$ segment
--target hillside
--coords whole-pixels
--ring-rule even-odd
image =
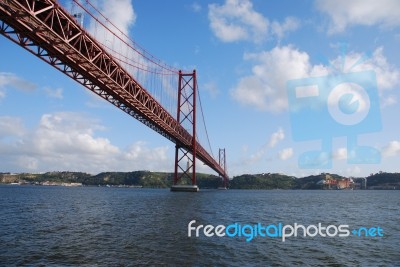
[[[40,174],[24,173],[16,174],[4,173],[0,173],[0,183],[23,183],[40,185],[45,184],[77,183],[87,186],[115,186],[120,185],[153,188],[168,188],[172,185],[173,173],[142,171],[134,171],[132,172],[105,172],[94,175],[81,172],[49,172]],[[264,173],[260,174],[245,174],[233,177],[229,183],[229,189],[328,189],[322,182],[328,175],[330,180],[339,181],[345,179],[345,177],[333,174],[322,173],[318,175],[313,175],[301,178],[275,173]],[[381,172],[365,177],[353,178],[354,184],[361,188],[366,178],[367,180],[368,189],[400,189],[400,173],[390,173]],[[214,175],[197,173],[197,183],[200,188],[218,188],[221,184],[221,178]]]

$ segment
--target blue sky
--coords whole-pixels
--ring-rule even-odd
[[[330,172],[348,176],[361,176],[380,171],[397,172],[400,153],[400,127],[396,120],[399,114],[400,56],[398,49],[400,42],[400,2],[396,0],[340,1],[335,0],[295,1],[234,0],[218,1],[187,1],[182,0],[160,1],[104,1],[100,0],[95,2],[99,9],[147,51],[171,65],[184,70],[196,69],[208,131],[215,156],[220,148],[226,148],[228,172],[232,176],[247,173],[277,172],[299,177],[322,172]],[[96,96],[69,78],[1,36],[0,85],[0,171],[21,172],[38,172],[60,170],[91,172],[147,170],[158,171],[173,171],[174,144]],[[359,145],[370,147],[379,152],[380,161],[347,163],[353,152],[348,146],[347,135],[354,132],[349,125],[348,132],[337,134],[332,130],[338,122],[330,118],[314,121],[313,115],[301,117],[300,121],[310,122],[303,133],[316,132],[318,137],[308,140],[296,141],[292,120],[293,104],[288,101],[288,81],[295,80],[302,82],[309,78],[325,77],[326,87],[318,90],[334,90],[329,86],[330,76],[347,77],[345,73],[356,73],[356,79],[363,79],[365,70],[372,72],[376,77],[372,84],[379,100],[368,104],[378,116],[371,123],[378,121],[381,127],[372,131],[362,127],[356,137]],[[324,158],[332,165],[303,166],[301,162],[302,154],[322,148],[322,139],[332,146]],[[316,97],[314,102],[326,107],[335,106],[330,100]],[[360,98],[354,107],[365,108],[365,101]],[[199,164],[198,171],[213,172]],[[62,1],[63,5],[70,9],[72,4]]]

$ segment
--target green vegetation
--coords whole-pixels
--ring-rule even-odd
[[[101,173],[91,177],[83,182],[82,183],[86,185],[120,185],[137,186],[157,188],[161,188],[168,187],[171,183],[172,178],[171,174],[167,173],[158,172],[142,171],[137,171],[133,172],[109,172]]]
[[[282,174],[273,174],[269,173],[265,174],[259,174],[253,175],[247,174],[235,177],[233,179],[229,184],[229,188],[234,189],[293,189],[296,184],[296,177],[287,176]]]
[[[105,185],[115,186],[119,185],[145,187],[152,188],[170,188],[173,182],[173,173],[142,171],[135,171],[133,172],[105,172],[95,175],[79,172],[49,172],[41,174],[22,173],[20,174],[0,173],[0,183],[16,183],[20,182],[34,184],[42,184],[46,182],[57,183],[80,183],[83,185],[107,186]],[[197,182],[199,187],[204,188],[216,188],[220,185],[221,180],[218,176],[199,173],[197,175]]]
[[[79,172],[50,172],[39,174],[24,173],[18,174],[0,173],[0,183],[28,183],[33,184],[56,183],[81,183],[82,185],[101,186],[117,186],[121,185],[151,188],[168,188],[172,185],[173,177],[173,173],[142,171],[135,171],[131,172],[105,172],[95,175]],[[321,181],[326,177],[326,173],[299,178],[282,174],[272,173],[264,173],[260,174],[246,174],[234,177],[229,182],[229,189],[322,189]],[[400,173],[390,173],[380,172],[367,177],[368,188],[373,189],[400,189]],[[197,173],[197,183],[200,188],[218,188],[222,183],[221,178],[214,175]],[[353,181],[357,184],[363,184],[365,177],[353,178]],[[328,174],[333,179],[340,180],[346,177],[344,177],[334,174]]]
[[[395,187],[399,188],[400,182],[400,173],[394,173],[378,172],[380,173],[372,174],[368,177],[367,178],[368,183],[367,181],[369,187],[377,187],[388,188]]]

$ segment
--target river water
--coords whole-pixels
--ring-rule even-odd
[[[2,185],[0,189],[0,266],[194,266],[400,266],[400,191],[346,191],[226,190],[202,190],[197,193],[171,192],[165,189],[141,189],[125,188],[20,186]],[[207,237],[198,225],[229,226],[231,230]],[[290,235],[290,226],[294,229],[295,223],[304,226],[307,232],[305,238],[301,227],[297,236],[286,236],[284,243],[279,233],[279,224],[286,226],[285,234]],[[253,238],[249,240],[251,229],[239,230],[246,225],[265,227],[272,224],[275,228],[269,228],[269,235],[254,235],[258,230],[253,230]],[[320,222],[322,227],[330,226],[328,233],[332,236],[316,234],[315,228]],[[195,229],[190,232],[192,237],[188,237],[188,224],[194,220],[192,227],[200,229],[197,238]],[[339,236],[337,229],[341,225],[348,230],[347,235]]]

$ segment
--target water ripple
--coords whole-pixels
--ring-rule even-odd
[[[108,188],[77,188],[18,186],[0,186],[0,266],[195,266],[373,266],[400,266],[400,226],[398,222],[400,215],[400,193],[393,191],[270,191],[234,190],[223,191],[205,190],[195,193],[172,193],[167,190]],[[192,220],[197,220],[196,224],[226,225],[234,223],[251,224],[291,224],[298,223],[306,225],[321,223],[325,225],[348,224],[352,227],[379,226],[384,229],[385,237],[353,237],[341,238],[303,237],[291,238],[283,242],[278,238],[258,237],[249,242],[242,237],[229,238],[207,237],[203,235],[197,238],[187,236],[187,225]]]

